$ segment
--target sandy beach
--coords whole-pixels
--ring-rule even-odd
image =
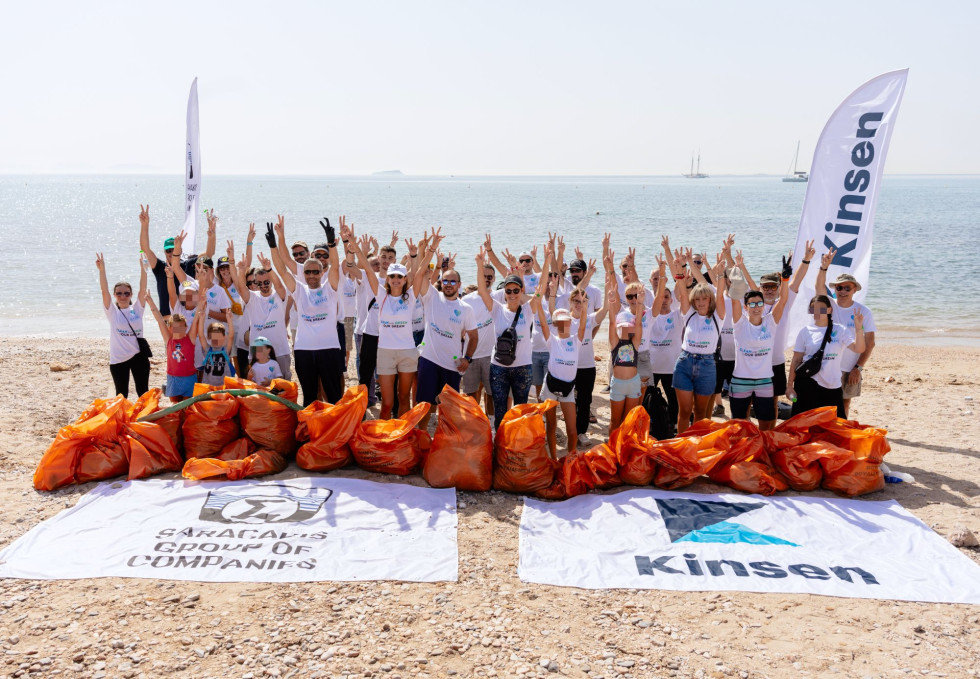
[[[524,584],[516,577],[521,497],[500,492],[458,493],[460,574],[458,583],[315,583],[288,585],[220,584],[123,579],[40,582],[0,580],[0,676],[136,677],[173,675],[200,677],[442,677],[446,676],[735,677],[842,676],[850,677],[975,676],[980,672],[980,607],[752,593],[680,593],[650,590],[582,590]],[[888,344],[878,346],[865,377],[864,395],[853,402],[852,418],[888,429],[892,450],[885,460],[893,469],[913,474],[916,483],[890,485],[867,500],[895,499],[944,537],[962,525],[980,535],[980,349]],[[9,385],[0,396],[0,488],[6,509],[0,527],[0,545],[7,545],[35,525],[74,504],[94,483],[41,494],[30,485],[34,467],[59,427],[75,419],[95,397],[108,396],[112,385],[107,366],[107,340],[0,338],[0,363]],[[589,431],[594,444],[604,437],[609,405],[597,392],[595,405],[600,424]],[[151,340],[156,357],[150,386],[164,382],[163,346]],[[723,488],[703,479],[690,488],[696,492],[723,492]],[[349,467],[336,475],[387,480]],[[962,549],[962,553],[980,564],[980,550]],[[292,464],[281,476],[304,474]],[[420,475],[399,480],[424,486]],[[52,372],[53,363],[69,369]]]

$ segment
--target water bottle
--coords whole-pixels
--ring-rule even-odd
[[[140,259],[143,269],[149,273],[151,270],[151,268],[147,258],[143,250],[141,248],[140,253]]]

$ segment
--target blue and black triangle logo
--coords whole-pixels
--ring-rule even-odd
[[[669,499],[655,499],[672,543],[683,542],[712,543],[745,543],[761,545],[775,545],[800,546],[795,543],[773,536],[759,533],[743,525],[726,521],[739,515],[765,507],[763,503],[710,501],[673,498]]]

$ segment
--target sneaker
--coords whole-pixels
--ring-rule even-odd
[[[600,393],[605,394],[611,393],[610,392],[610,385],[606,385],[600,389]]]
[[[713,410],[712,417],[724,417],[725,413],[724,406],[720,405],[716,405]]]
[[[588,437],[584,434],[578,434],[577,440],[578,446],[584,448],[589,446],[589,441]]]

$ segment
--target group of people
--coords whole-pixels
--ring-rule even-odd
[[[566,263],[564,238],[550,233],[539,258],[537,245],[515,256],[507,249],[497,253],[488,234],[475,256],[477,280],[466,287],[455,265],[455,253],[443,252],[441,228],[402,241],[406,249],[399,259],[397,231],[384,246],[340,217],[335,229],[327,217],[320,222],[325,238],[311,247],[300,239],[287,246],[284,217],[266,224],[264,236],[270,255],[252,254],[257,230],[250,224],[244,253],[238,258],[232,240],[216,261],[218,217],[209,212],[205,253],[183,255],[183,234],[165,240],[162,259],[150,248],[148,206],[140,208],[141,269],[138,293],[125,281],[108,288],[103,256],[97,255],[104,309],[110,324],[110,370],[117,393],[128,396],[131,376],[138,394],[148,390],[150,348],[143,338],[143,309],[151,309],[166,343],[167,375],[166,395],[175,402],[192,395],[195,382],[222,385],[225,376],[242,375],[264,386],[276,378],[297,379],[305,406],[317,400],[337,402],[345,390],[353,357],[358,382],[367,386],[370,407],[380,400],[379,419],[401,416],[416,402],[436,403],[445,384],[482,402],[496,429],[509,407],[528,402],[533,385],[536,398],[557,400],[564,421],[568,453],[587,442],[598,361],[609,361],[610,432],[650,389],[663,389],[672,433],[681,435],[693,421],[724,413],[722,395],[727,390],[732,418],[755,417],[761,430],[775,426],[780,395],[792,400],[792,414],[831,404],[845,418],[852,398],[860,394],[862,371],[873,350],[875,329],[871,311],[853,299],[861,283],[844,273],[828,285],[825,277],[836,252],[822,254],[808,324],[795,336],[788,371],[785,362],[789,312],[816,252],[811,241],[794,272],[791,252],[779,271],[763,274],[757,286],[730,234],[711,266],[707,254],[673,248],[664,236],[648,281],[640,281],[633,247],[618,262],[608,233],[602,240],[603,289],[592,284],[598,265],[578,248]],[[609,355],[596,358],[593,341],[608,315]],[[549,447],[557,455],[557,414],[553,408],[546,416]],[[148,272],[156,279],[158,304],[147,290]]]

